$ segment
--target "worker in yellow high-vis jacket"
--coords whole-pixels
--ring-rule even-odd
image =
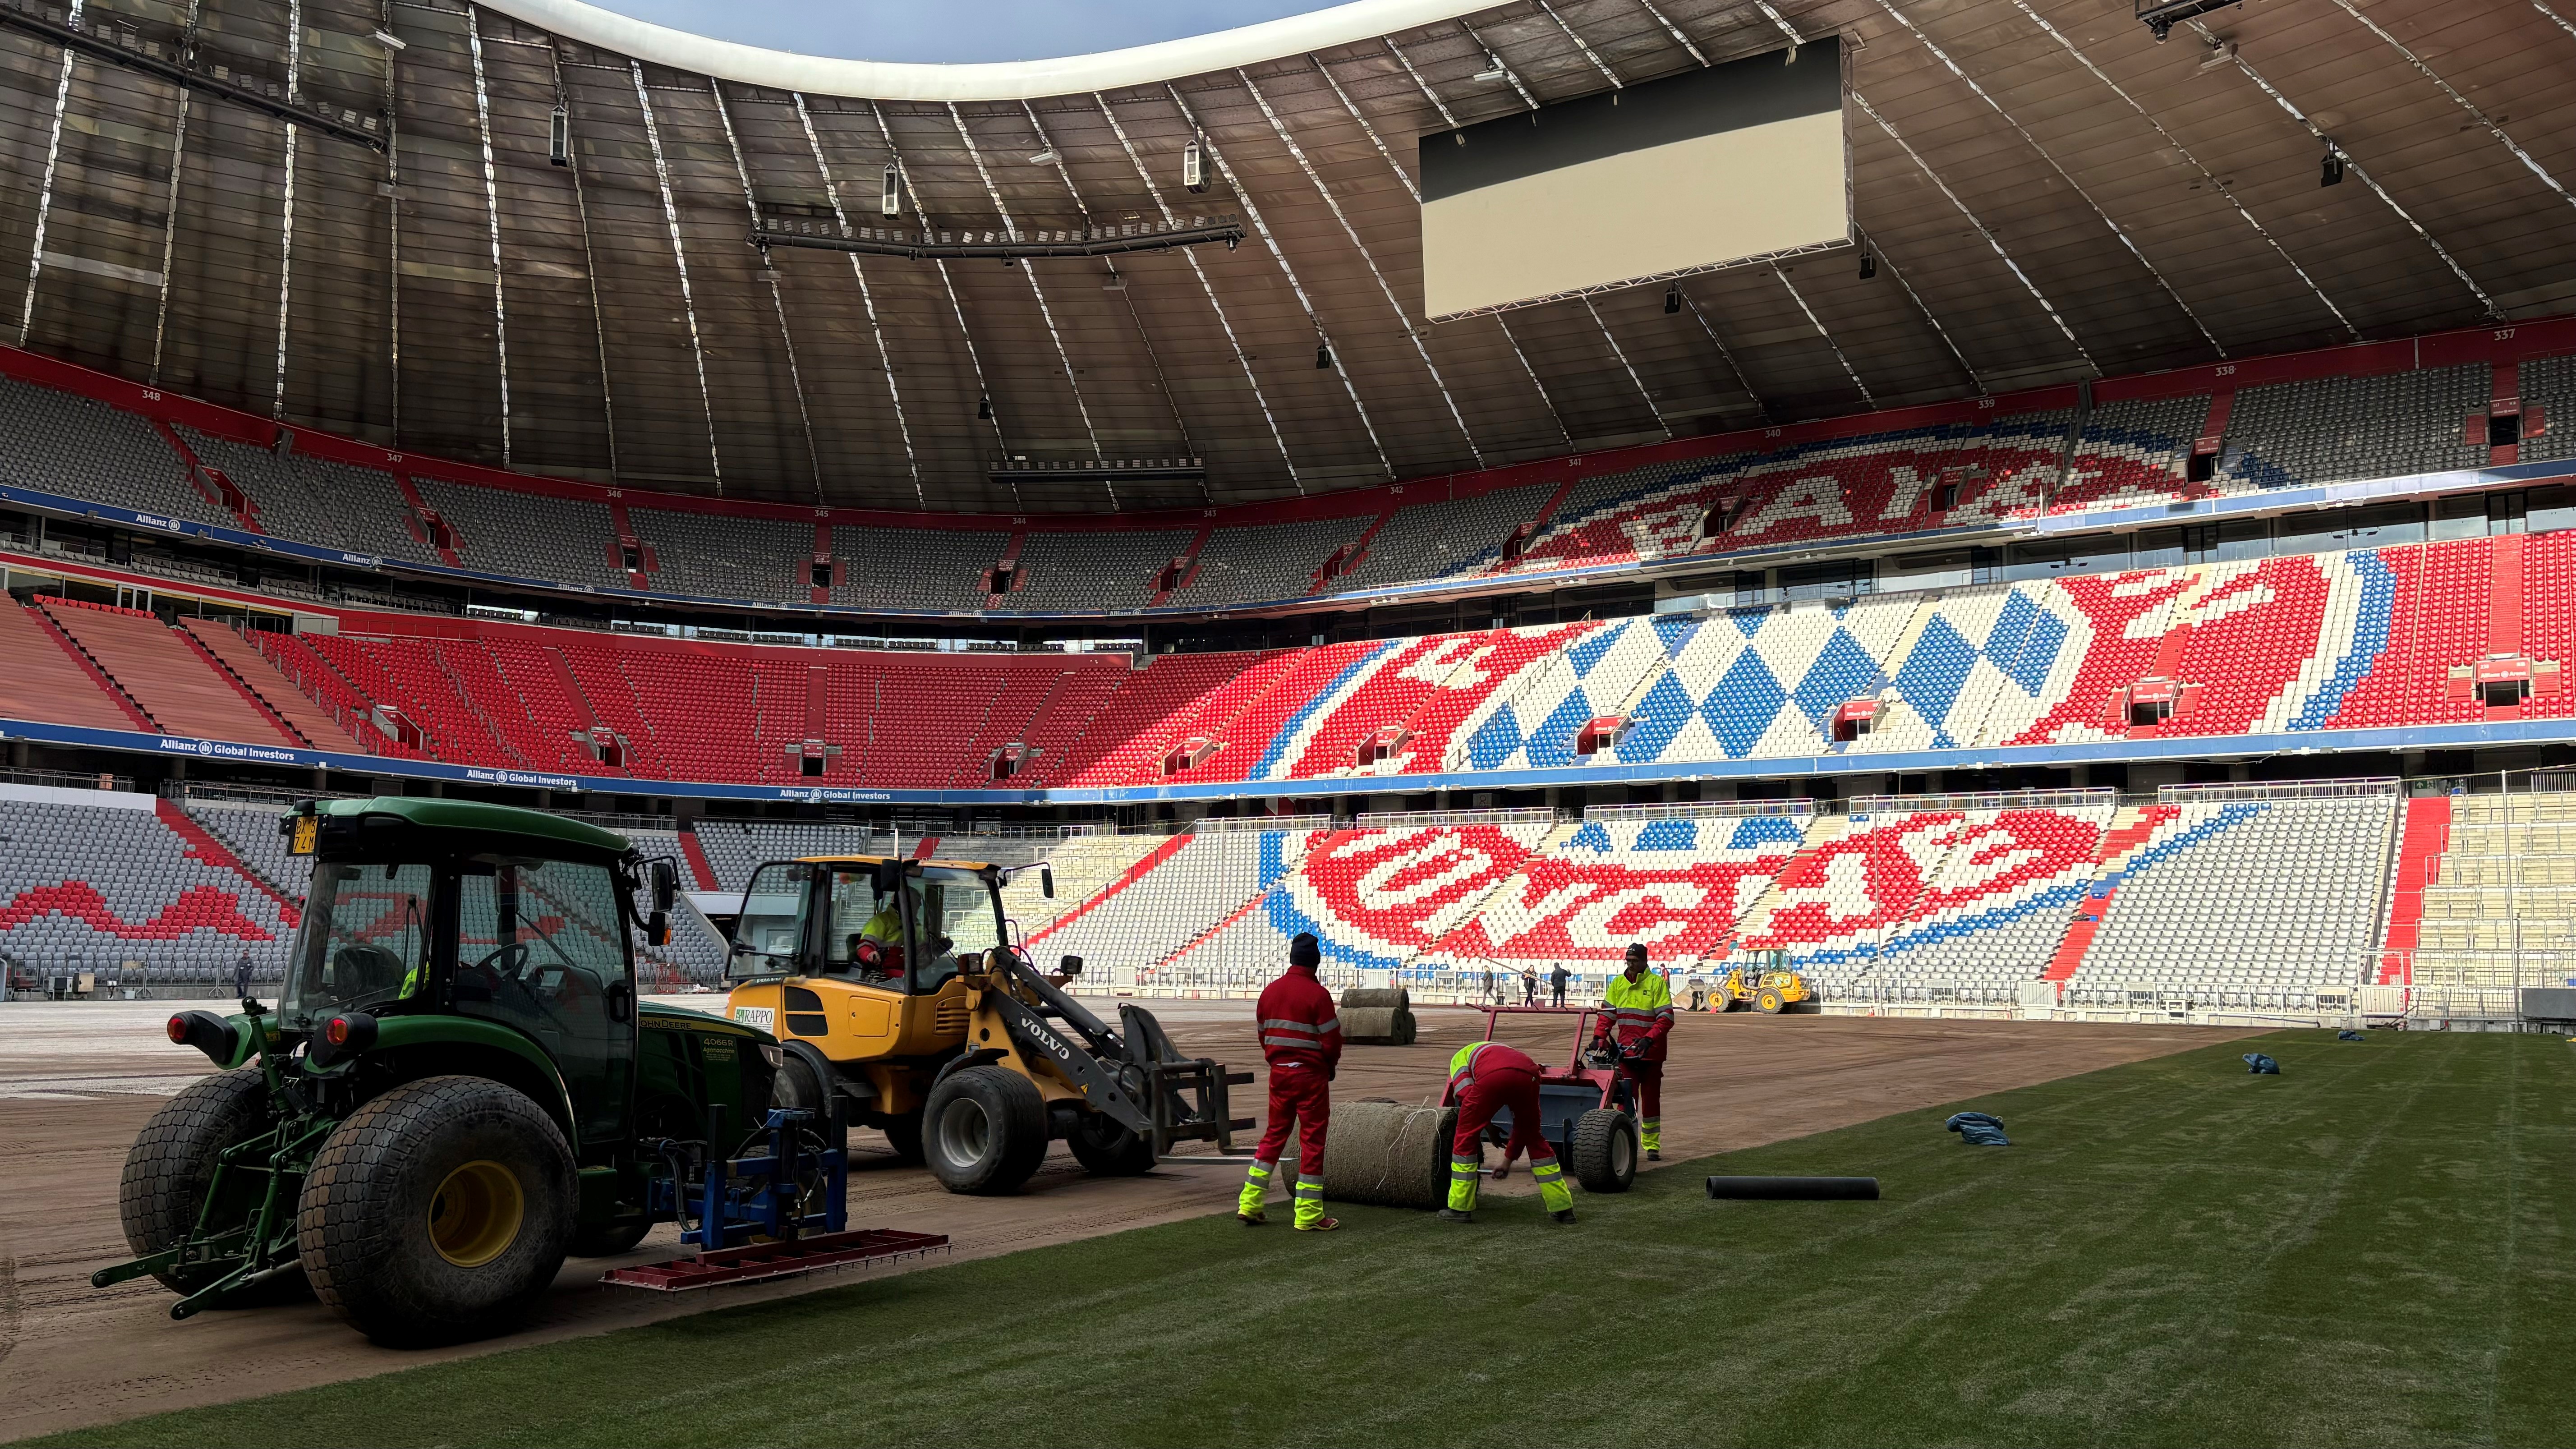
[[[1675,1020],[1669,981],[1660,973],[1648,969],[1647,954],[1642,943],[1631,943],[1626,949],[1623,973],[1610,978],[1594,1046],[1617,1050],[1619,1075],[1631,1081],[1640,1116],[1640,1141],[1648,1161],[1660,1160],[1660,1084],[1668,1037]]]

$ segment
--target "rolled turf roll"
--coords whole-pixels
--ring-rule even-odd
[[[1338,1012],[1345,1042],[1350,1044],[1403,1046],[1412,1044],[1415,1036],[1415,1021],[1408,1009],[1388,1007],[1356,1007],[1344,1006]]]
[[[1456,1109],[1363,1100],[1336,1108],[1331,1119],[1324,1165],[1325,1197],[1338,1202],[1431,1210],[1445,1205],[1449,1181],[1449,1154],[1456,1123]]]
[[[1879,1200],[1879,1181],[1872,1177],[1711,1176],[1705,1179],[1708,1195],[1713,1199],[1758,1200]]]
[[[1409,994],[1406,988],[1370,989],[1355,988],[1344,991],[1339,1000],[1339,1009],[1346,1011],[1357,1008],[1379,1008],[1401,1010],[1409,1009]]]

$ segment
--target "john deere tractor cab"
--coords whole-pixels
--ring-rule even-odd
[[[273,1010],[248,999],[234,1015],[187,1011],[170,1019],[170,1039],[202,1049],[223,1070],[181,1092],[144,1129],[124,1166],[120,1213],[134,1260],[94,1275],[97,1286],[149,1274],[181,1296],[174,1318],[300,1278],[349,1322],[382,1342],[411,1343],[470,1337],[508,1326],[548,1288],[565,1256],[627,1252],[656,1222],[680,1220],[703,1251],[843,1227],[839,1150],[804,1113],[771,1110],[779,1049],[763,1030],[638,1001],[630,942],[635,931],[663,940],[675,882],[668,862],[646,862],[617,834],[533,811],[435,798],[308,802],[280,821],[292,852],[313,857],[312,881],[282,998]]]
[[[1230,1153],[1230,1132],[1250,1123],[1230,1116],[1226,1088],[1253,1080],[1210,1060],[1181,1057],[1149,1011],[1124,1003],[1115,1029],[1060,990],[1082,971],[1078,956],[1042,975],[1010,936],[999,898],[1006,870],[979,862],[844,857],[764,863],[747,889],[728,961],[731,1018],[777,1036],[782,1046],[775,1105],[815,1112],[831,1123],[877,1126],[904,1160],[924,1162],[951,1192],[1002,1193],[1015,1190],[1036,1170],[1050,1140],[1061,1137],[1095,1174],[1141,1173],[1168,1157],[1178,1140],[1208,1140]]]

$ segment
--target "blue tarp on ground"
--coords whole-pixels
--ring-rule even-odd
[[[1976,1112],[1954,1114],[1945,1124],[1946,1130],[1960,1134],[1964,1145],[1995,1146],[2010,1145],[2000,1120],[1988,1114]]]
[[[2279,1065],[2275,1059],[2267,1055],[2259,1053],[2246,1053],[2241,1059],[2247,1063],[2251,1074],[2261,1074],[2276,1075],[2280,1072]]]

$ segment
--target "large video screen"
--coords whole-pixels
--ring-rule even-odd
[[[1851,241],[1842,51],[1837,38],[1825,40],[1420,138],[1425,313],[1434,319],[1490,311]]]

